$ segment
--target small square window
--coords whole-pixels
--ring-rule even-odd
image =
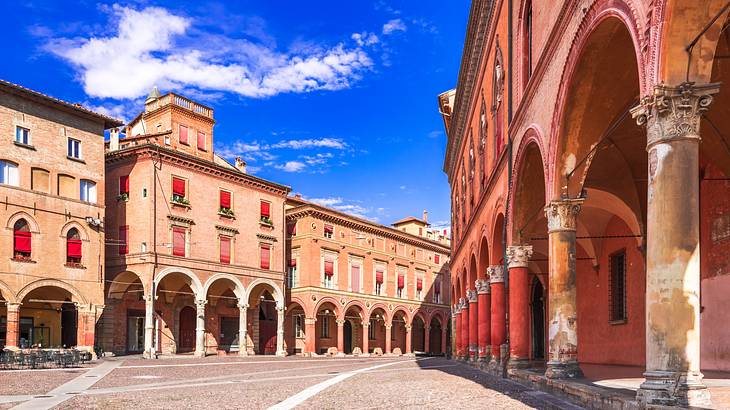
[[[67,149],[67,156],[73,158],[77,159],[81,159],[82,155],[81,150],[81,142],[78,140],[72,138],[68,138]]]
[[[166,145],[170,145],[170,136],[168,135],[167,134],[164,138],[164,144]]]
[[[18,126],[17,125],[16,130],[15,142],[20,143],[18,144],[30,145],[30,129]]]

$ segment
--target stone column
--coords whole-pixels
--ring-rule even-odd
[[[196,308],[196,343],[194,355],[200,357],[205,357],[206,353],[205,338],[205,305],[207,304],[207,300],[195,300]]]
[[[6,343],[5,348],[12,350],[18,350],[19,328],[20,309],[21,303],[8,302],[6,305],[7,311],[6,338]]]
[[[288,354],[284,348],[284,339],[285,305],[277,303],[276,309],[277,311],[277,330],[276,351],[276,355],[282,357],[286,356]]]
[[[446,355],[447,351],[447,345],[446,347],[447,339],[447,327],[445,323],[442,327],[441,342],[441,353],[445,355]]]
[[[489,348],[491,341],[490,342],[491,328],[490,306],[491,300],[490,293],[491,291],[489,281],[486,279],[478,279],[475,284],[476,285],[478,301],[477,307],[479,311],[478,334],[478,358],[481,360],[488,360],[491,353]]]
[[[491,362],[496,363],[501,361],[500,348],[506,341],[506,318],[505,295],[505,290],[503,269],[503,265],[494,265],[487,268],[490,276],[491,296],[491,336]]]
[[[545,208],[548,224],[549,246],[549,267],[548,316],[549,354],[545,376],[549,378],[571,378],[582,377],[582,373],[578,365],[577,357],[578,351],[577,327],[576,288],[576,223],[583,199],[567,199],[558,201],[553,201]]]
[[[337,347],[338,353],[343,354],[344,354],[344,326],[345,320],[341,319],[337,319],[336,321],[337,327]]]
[[[425,325],[427,326],[424,326],[424,350],[426,354],[431,353],[430,350],[430,334],[431,328],[429,325]]]
[[[79,350],[84,350],[93,353],[94,351],[94,344],[96,325],[96,308],[93,306],[77,306],[77,343],[76,348]]]
[[[646,379],[637,393],[637,399],[647,404],[691,406],[704,407],[710,404],[709,393],[702,380],[703,376],[700,372],[700,265],[699,162],[700,122],[702,113],[708,110],[713,95],[719,91],[719,83],[698,85],[684,83],[676,87],[656,86],[653,95],[644,99],[632,112],[638,123],[647,126],[648,177],[646,275]]]
[[[461,338],[462,350],[461,354],[463,359],[468,359],[469,355],[469,306],[468,299],[460,298],[461,308]]]
[[[363,321],[362,324],[362,353],[365,355],[369,354],[369,334],[368,330],[369,328],[369,322],[367,321]]]
[[[406,339],[405,344],[405,354],[409,354],[412,353],[412,333],[411,331],[412,327],[409,323],[409,325],[405,325],[405,334],[406,332],[405,339]]]
[[[144,295],[145,305],[145,326],[144,343],[145,357],[150,358],[156,357],[154,342],[154,295]]]
[[[478,332],[478,305],[477,290],[467,290],[467,297],[469,305],[469,348],[468,355],[471,360],[477,360]]]
[[[391,339],[392,335],[392,324],[387,324],[386,322],[385,327],[385,353],[388,354],[392,353],[392,343]]]
[[[305,325],[305,353],[316,353],[316,318],[308,318],[308,317],[304,319]],[[338,333],[338,339],[339,337],[339,331]]]
[[[461,356],[462,352],[461,341],[461,306],[460,302],[456,304],[455,303],[452,315],[454,332],[454,337],[452,341],[454,349],[453,355],[457,358]]]
[[[510,353],[509,366],[513,368],[526,368],[529,363],[529,337],[530,333],[529,320],[529,278],[528,263],[533,251],[530,245],[515,245],[507,248],[507,256],[510,282],[509,293],[509,310],[510,324],[509,328],[510,342]]]
[[[239,311],[239,356],[248,356],[247,335],[247,312],[249,305],[245,303],[240,303],[240,301],[238,305]]]

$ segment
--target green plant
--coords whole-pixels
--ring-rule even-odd
[[[183,205],[189,205],[190,203],[188,199],[182,196],[178,195],[173,195],[172,198],[172,202]]]
[[[219,213],[228,217],[233,217],[234,215],[234,211],[230,208],[224,207],[220,207],[219,212]]]
[[[260,220],[261,222],[266,224],[274,226],[273,225],[273,223],[269,217],[263,216],[262,216]]]
[[[125,192],[120,194],[117,196],[117,201],[128,201],[129,199],[129,193]]]

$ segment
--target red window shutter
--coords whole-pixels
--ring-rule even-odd
[[[404,285],[405,279],[403,275],[398,275],[398,279],[397,286],[398,284],[398,289],[403,289],[404,287]]]
[[[268,245],[261,245],[261,255],[260,265],[261,269],[270,269],[270,246]]]
[[[205,133],[198,131],[197,136],[197,147],[198,149],[205,150],[206,137]]]
[[[19,231],[15,230],[14,233],[14,251],[27,253],[31,252],[32,248],[31,243],[31,232],[25,231]]]
[[[185,241],[186,231],[184,228],[174,227],[172,228],[173,238],[173,255],[178,256],[185,257]]]
[[[292,223],[287,226],[288,234],[292,236],[295,236],[296,234],[296,222],[294,223]]]
[[[67,239],[67,257],[72,258],[82,258],[82,243],[80,239]]]
[[[185,184],[185,180],[181,178],[175,177],[173,177],[173,195],[177,195],[183,197],[185,197],[185,193],[186,189]]]
[[[436,254],[434,256],[434,262],[435,264],[439,264],[440,262],[440,255]]]
[[[381,284],[383,283],[384,272],[381,270],[376,270],[376,283]]]
[[[423,228],[419,227],[419,236],[422,236],[422,229]]]
[[[324,272],[326,276],[332,277],[334,274],[334,261],[330,260],[325,260],[324,265]]]
[[[289,265],[291,267],[295,267],[297,266],[297,262],[296,259],[291,259]]]
[[[119,194],[128,194],[129,192],[129,175],[123,175],[125,176],[120,176],[119,181]]]
[[[436,281],[434,285],[434,293],[437,295],[439,295],[441,290],[440,281]]]
[[[353,291],[358,292],[360,289],[360,267],[358,266],[352,266],[351,271],[351,287]]]
[[[420,278],[418,278],[416,287],[418,291],[421,291],[423,288],[423,280]]]
[[[129,226],[125,225],[119,227],[119,239],[120,243],[119,248],[119,254],[122,255],[128,254],[129,250],[128,243],[128,236]]]
[[[185,125],[180,125],[179,128],[179,139],[180,143],[184,144],[188,144],[188,129]]]
[[[225,208],[231,208],[231,192],[221,190],[220,193],[220,207]]]
[[[230,264],[230,255],[231,241],[229,237],[220,236],[220,262],[226,264]]]
[[[261,201],[261,217],[264,218],[270,218],[270,204],[269,202]]]
[[[325,224],[324,229],[325,234],[333,234],[333,226],[331,225],[326,225]]]

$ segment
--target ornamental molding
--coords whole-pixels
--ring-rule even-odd
[[[195,225],[195,223],[193,219],[184,217],[177,215],[173,215],[171,214],[167,216],[171,223],[175,224],[182,225],[187,228],[189,228],[193,225]]]
[[[467,296],[469,303],[477,303],[478,300],[477,295],[477,291],[475,290],[468,290],[467,292]]]
[[[236,235],[240,232],[236,229],[237,228],[227,226],[219,225],[214,225],[217,230],[219,234]]]
[[[700,140],[699,130],[702,113],[708,110],[713,100],[713,94],[719,93],[720,83],[710,83],[696,86],[694,82],[685,82],[676,87],[661,84],[655,86],[653,95],[644,97],[638,106],[631,109],[632,117],[636,119],[637,125],[645,125],[647,129],[647,147],[651,148],[654,144],[685,139]]]
[[[533,253],[533,247],[530,245],[515,245],[507,247],[507,259],[509,268],[528,267],[529,261]]]
[[[266,241],[273,243],[278,241],[276,237],[275,236],[259,233],[257,233],[256,236],[258,239]]]
[[[475,283],[477,293],[480,294],[490,294],[491,289],[490,286],[489,280],[485,279],[477,279]]]
[[[568,199],[553,201],[545,208],[545,212],[548,222],[548,233],[566,231],[576,232],[577,217],[580,212],[582,204],[584,201],[583,197],[577,199]]]
[[[493,265],[488,267],[489,278],[490,284],[499,283],[504,283],[504,270],[502,265]]]

